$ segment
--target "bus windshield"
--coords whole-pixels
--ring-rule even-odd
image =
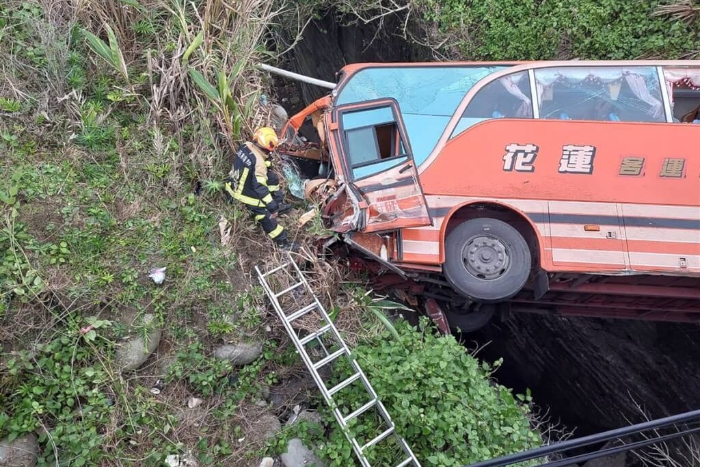
[[[416,164],[421,165],[432,151],[458,106],[468,91],[481,79],[508,66],[481,66],[455,65],[457,66],[375,67],[364,69],[351,76],[341,88],[335,101],[336,105],[364,102],[381,98],[393,98],[398,102]]]

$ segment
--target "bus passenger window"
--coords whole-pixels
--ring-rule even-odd
[[[539,69],[535,70],[535,77],[540,118],[547,119],[640,122],[664,122],[665,118],[660,83],[655,67],[632,67],[620,68],[603,66],[601,67],[568,67]]]
[[[470,101],[452,135],[453,137],[475,124],[488,119],[505,118],[532,118],[532,107],[530,87],[530,83],[527,72],[518,72],[495,80],[480,89]]]
[[[701,74],[698,68],[664,67],[663,72],[665,78],[665,82],[672,111],[673,122],[690,123],[699,123],[699,110],[700,98],[699,87],[701,84]]]

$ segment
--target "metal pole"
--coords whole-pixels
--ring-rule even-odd
[[[264,64],[259,64],[259,66],[262,70],[282,76],[295,80],[311,84],[330,89],[334,89],[337,84],[330,82],[309,77],[299,74],[268,65]]]
[[[698,428],[696,428],[665,435],[615,447],[602,450],[587,454],[579,455],[542,464],[538,467],[566,467],[590,460],[609,456],[624,452],[638,449],[642,447],[654,444],[662,443],[698,432]]]
[[[552,453],[565,451],[573,448],[580,447],[648,430],[661,428],[672,424],[688,422],[694,420],[698,420],[701,412],[698,410],[685,413],[613,430],[584,437],[557,443],[523,452],[484,461],[464,467],[496,467],[510,465],[521,461],[538,458]]]

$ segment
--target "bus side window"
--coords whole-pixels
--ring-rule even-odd
[[[700,95],[699,91],[700,81],[700,72],[698,68],[663,67],[663,74],[665,78],[665,83],[672,111],[673,122],[690,123],[699,123],[699,105]]]
[[[527,72],[518,72],[495,80],[480,89],[471,100],[452,134],[452,138],[475,124],[488,119],[501,118],[532,118],[532,105],[530,87],[530,83]]]
[[[665,122],[664,107],[659,79],[655,67],[603,67],[568,67],[539,69],[535,70],[535,77],[540,118],[547,119],[609,121],[640,122]]]

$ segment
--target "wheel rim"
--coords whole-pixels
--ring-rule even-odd
[[[509,248],[500,239],[490,236],[481,235],[470,238],[463,247],[461,257],[463,265],[468,273],[474,277],[483,280],[494,280],[504,275],[509,268],[510,262]]]

